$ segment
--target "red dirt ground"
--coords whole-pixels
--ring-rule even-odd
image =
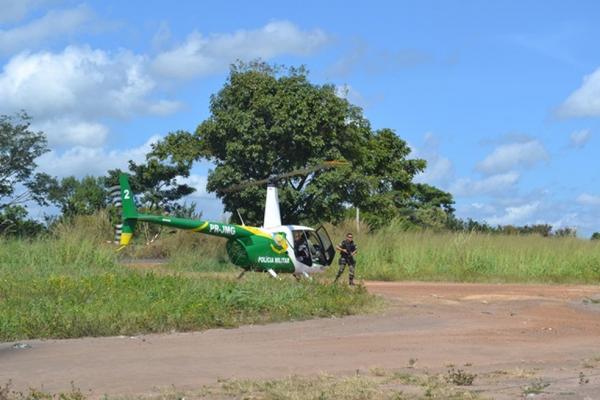
[[[526,385],[538,379],[550,384],[537,398],[600,399],[600,304],[588,300],[600,298],[600,286],[458,284],[448,283],[366,282],[367,289],[388,299],[391,306],[376,314],[242,327],[237,329],[216,329],[203,332],[64,340],[24,340],[31,348],[15,349],[12,343],[0,343],[0,383],[11,381],[16,389],[34,387],[53,392],[69,390],[72,384],[93,396],[124,394],[152,394],[161,389],[174,386],[181,390],[192,390],[224,378],[273,378],[321,373],[348,374],[375,367],[408,370],[418,373],[444,373],[450,364],[479,375],[475,388],[491,398],[520,398]]]

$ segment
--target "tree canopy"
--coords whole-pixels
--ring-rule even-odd
[[[105,208],[108,204],[108,195],[104,185],[104,178],[100,178],[89,176],[85,177],[80,180],[72,176],[63,179],[51,188],[48,195],[48,200],[59,207],[63,216],[68,217],[76,215],[90,215],[97,211]]]
[[[40,156],[48,151],[45,135],[41,132],[33,132],[30,128],[30,116],[24,111],[12,116],[0,115],[0,211],[7,207],[23,204],[29,201],[34,201],[41,205],[47,205],[46,196],[49,189],[56,181],[46,173],[33,173],[37,167],[35,160]]]
[[[141,207],[151,210],[159,210],[168,212],[189,214],[189,210],[177,200],[194,192],[194,188],[185,183],[181,182],[181,178],[189,177],[192,162],[175,159],[179,155],[158,157],[152,153],[147,155],[145,163],[137,163],[129,160],[130,183],[132,189],[138,197],[138,202]],[[121,172],[121,169],[109,170],[106,179],[106,186],[118,186],[118,176]],[[168,134],[171,139],[188,134],[186,132],[179,131]]]
[[[377,226],[392,218],[399,216],[402,209],[435,208],[451,213],[452,196],[433,187],[413,184],[413,178],[426,167],[425,159],[408,159],[411,149],[392,129],[373,130],[361,109],[339,96],[335,86],[314,84],[309,81],[307,71],[303,68],[276,67],[260,62],[247,64],[241,63],[232,66],[226,83],[218,93],[211,96],[209,117],[199,125],[194,134],[180,132],[170,135],[162,142],[155,146],[153,154],[163,159],[168,157],[179,162],[189,162],[203,158],[213,161],[215,168],[209,173],[207,189],[222,199],[226,210],[236,216],[236,209],[240,212],[247,223],[258,224],[262,221],[265,192],[264,186],[247,186],[236,192],[226,191],[231,185],[265,179],[271,176],[317,165],[326,160],[348,161],[347,165],[313,171],[309,174],[289,177],[279,182],[282,219],[284,223],[323,221],[340,221],[349,205],[360,207],[362,214],[371,225]]]

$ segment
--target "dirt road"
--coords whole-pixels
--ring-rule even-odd
[[[368,282],[369,291],[390,299],[390,305],[383,313],[335,319],[323,319],[189,333],[66,340],[23,341],[31,348],[15,349],[13,343],[0,343],[0,384],[11,379],[15,388],[40,387],[52,392],[69,389],[72,381],[77,387],[94,395],[113,394],[145,394],[174,385],[181,390],[192,389],[225,378],[273,378],[291,375],[310,375],[322,372],[342,374],[373,368],[406,369],[430,373],[443,372],[451,364],[487,378],[479,380],[478,388],[494,398],[512,398],[523,391],[525,380],[539,379],[547,388],[541,398],[581,398],[600,399],[600,305],[592,299],[600,299],[600,286],[497,285],[432,283],[398,283]]]

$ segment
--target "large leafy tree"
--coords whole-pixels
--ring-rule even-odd
[[[46,173],[35,173],[37,166],[35,160],[40,156],[48,151],[47,142],[43,132],[33,132],[30,128],[30,118],[24,111],[12,116],[0,115],[0,211],[8,207],[12,207],[33,201],[41,205],[48,205],[46,197],[49,189],[57,182]],[[21,215],[20,212],[13,215]]]
[[[221,198],[227,210],[235,217],[238,210],[248,223],[258,224],[262,221],[265,186],[247,185],[236,191],[227,191],[231,187],[319,165],[325,160],[342,160],[348,163],[336,168],[311,169],[306,175],[289,176],[279,182],[282,218],[284,223],[323,221],[338,221],[344,217],[346,208],[351,204],[361,208],[362,213],[372,225],[379,225],[398,215],[399,209],[421,207],[425,202],[430,206],[449,208],[452,202],[451,196],[432,187],[420,188],[411,182],[415,175],[424,170],[426,163],[420,159],[409,159],[410,147],[390,129],[373,130],[360,109],[339,96],[334,85],[315,85],[308,80],[308,72],[303,68],[274,67],[261,62],[247,64],[241,63],[232,66],[227,82],[219,92],[211,97],[209,118],[200,124],[194,134],[179,132],[169,136],[155,147],[153,154],[161,158],[169,157],[184,163],[207,157],[217,167],[209,173],[207,188]]]
[[[148,210],[189,214],[189,208],[179,203],[180,199],[194,192],[194,188],[184,182],[180,179],[189,177],[191,168],[192,162],[179,159],[175,156],[167,156],[160,158],[151,153],[146,156],[146,162],[140,164],[129,160],[129,173],[132,190],[136,193],[139,206]],[[106,180],[106,186],[118,185],[118,175],[123,171],[117,169],[109,171]],[[182,130],[169,134],[170,138],[187,134]]]
[[[72,176],[64,178],[49,190],[48,200],[61,208],[62,216],[69,217],[76,215],[89,215],[106,207],[108,202],[107,192],[104,186],[104,178],[100,178],[89,176],[79,179]]]

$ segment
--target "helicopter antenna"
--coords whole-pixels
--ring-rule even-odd
[[[237,214],[242,224],[242,226],[245,226],[245,223],[239,211],[239,209],[236,209]]]

